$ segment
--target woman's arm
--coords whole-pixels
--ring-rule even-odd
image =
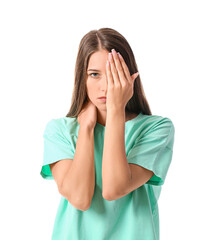
[[[56,162],[54,166],[51,166],[51,171],[54,178],[57,184],[60,194],[66,198],[72,205],[78,209],[83,211],[87,210],[90,206],[92,198],[94,193],[95,181],[94,151],[94,129],[86,127],[80,126],[79,129],[78,138],[76,144],[76,148],[75,152],[74,159],[70,161],[65,160]]]
[[[102,185],[103,197],[108,200],[116,194],[121,193],[126,190],[131,180],[131,171],[129,165],[127,161],[125,149],[125,112],[123,108],[123,110],[117,109],[113,110],[109,110],[107,115],[105,132],[104,141],[103,158],[102,163]]]
[[[103,197],[107,200],[111,201],[122,197],[133,191],[148,181],[154,174],[153,172],[147,169],[136,164],[128,163],[125,150],[125,118],[124,109],[123,111],[119,109],[117,110],[115,109],[114,111],[110,110],[106,121],[105,138],[103,154],[102,169],[102,175]]]

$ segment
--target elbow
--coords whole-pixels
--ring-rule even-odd
[[[80,198],[77,199],[78,194],[74,192],[73,194],[69,189],[66,184],[62,183],[59,187],[58,189],[60,194],[75,208],[81,211],[85,211],[89,209],[91,204],[91,201],[86,199],[90,199],[88,198],[83,200]]]
[[[88,205],[87,204],[85,208],[84,208],[78,209],[82,211],[87,211],[90,207],[91,204]]]
[[[115,195],[107,193],[102,193],[103,198],[108,201],[112,201],[116,199],[113,197]]]
[[[61,185],[58,189],[60,194],[75,208],[81,211],[85,211],[89,209],[91,204],[91,201],[84,201],[80,200],[76,201],[76,198],[77,194],[73,193],[75,194],[70,194],[70,191],[64,188],[63,184],[61,188]]]
[[[69,192],[65,189],[67,188],[62,187],[64,186],[63,181],[62,183],[58,185],[58,190],[60,194],[61,195],[65,198],[67,199],[68,197],[67,193]]]
[[[86,211],[90,208],[91,204],[91,202],[77,201],[75,201],[75,198],[71,197],[70,197],[67,199],[70,204],[75,208],[78,210],[82,211]]]
[[[121,187],[123,188],[114,189],[116,190],[107,191],[103,191],[102,194],[103,198],[107,200],[107,201],[111,201],[116,200],[126,195],[130,192],[126,187]]]

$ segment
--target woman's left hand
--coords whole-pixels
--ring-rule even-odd
[[[107,95],[106,104],[107,110],[110,109],[125,109],[127,103],[133,95],[133,90],[134,82],[137,77],[139,73],[135,73],[131,76],[128,68],[123,58],[119,53],[119,56],[113,48],[112,52],[113,53],[109,52],[109,60],[107,60],[106,68],[107,76]]]

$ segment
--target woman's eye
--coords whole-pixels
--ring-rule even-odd
[[[92,76],[92,74],[99,74],[97,73],[91,73],[90,76]],[[94,77],[96,77],[95,75]]]

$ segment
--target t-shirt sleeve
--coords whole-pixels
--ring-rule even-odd
[[[44,142],[43,162],[40,174],[45,179],[53,179],[53,176],[51,172],[49,164],[56,162],[63,159],[73,159],[74,155],[74,150],[71,145],[70,141],[68,139],[65,135],[65,132],[58,121],[60,119],[52,119],[47,123],[43,134]]]
[[[127,157],[128,163],[131,163],[139,165],[147,169],[152,171],[154,174],[149,181],[144,184],[159,185],[163,185],[172,159],[174,139],[175,130],[174,126],[172,122],[169,118],[163,118],[157,122],[149,129],[142,131],[140,135],[136,140],[135,144],[129,152]]]

